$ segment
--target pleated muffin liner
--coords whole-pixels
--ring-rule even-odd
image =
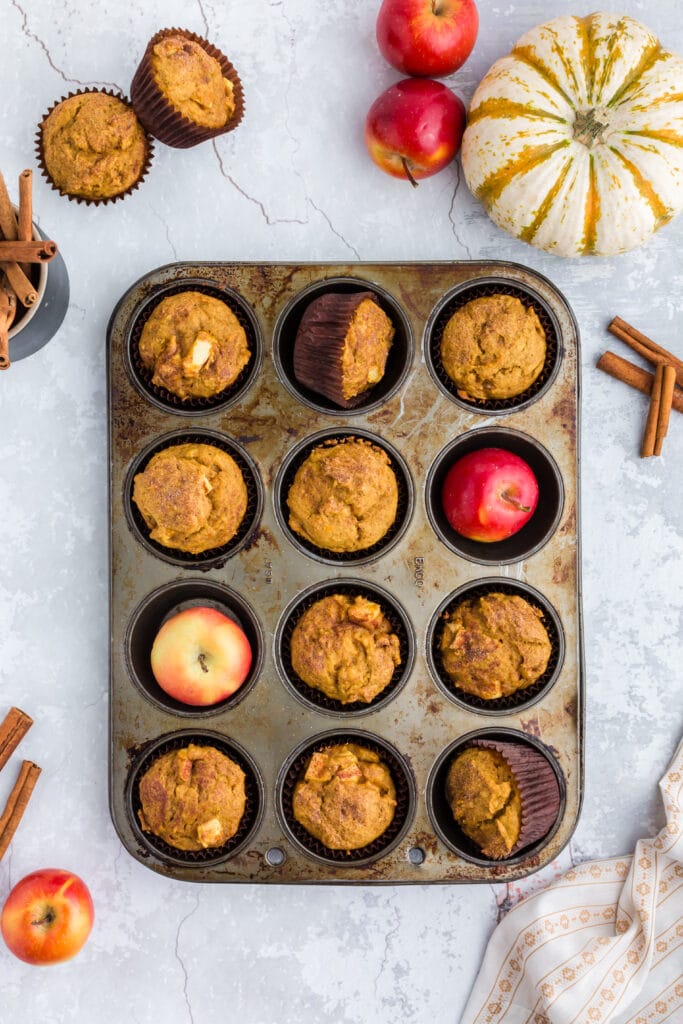
[[[301,847],[319,859],[336,864],[353,866],[358,863],[378,859],[387,853],[398,841],[412,819],[414,806],[414,785],[408,769],[399,755],[378,741],[370,734],[340,732],[336,734],[327,734],[323,739],[313,742],[299,754],[288,768],[281,785],[281,806],[288,828]],[[303,778],[308,764],[313,754],[334,746],[351,744],[365,748],[378,755],[390,772],[396,793],[396,805],[392,821],[381,835],[365,846],[353,850],[331,849],[311,834],[294,818],[293,799],[296,783]]]
[[[165,861],[199,867],[215,864],[234,856],[254,832],[260,821],[264,801],[262,784],[257,771],[244,751],[230,740],[218,734],[187,730],[181,733],[171,734],[161,738],[143,753],[131,770],[127,792],[128,813],[138,837],[156,856]],[[143,774],[163,755],[185,748],[191,744],[217,749],[240,767],[245,774],[245,808],[235,833],[222,846],[208,847],[198,850],[184,850],[173,846],[154,833],[142,828],[139,813],[142,809],[139,786]]]
[[[46,166],[43,147],[43,128],[50,114],[62,103],[76,96],[91,94],[106,94],[119,100],[138,116],[132,103],[126,96],[116,90],[92,88],[86,88],[72,92],[53,103],[44,114],[38,126],[36,137],[36,158],[41,173],[53,190],[73,201],[90,205],[104,205],[108,203],[114,203],[125,198],[137,189],[147,176],[154,154],[153,143],[149,133],[145,130],[144,125],[140,122],[145,133],[146,155],[140,175],[132,185],[113,196],[96,198],[74,195],[60,188],[53,180]]]
[[[174,148],[188,148],[233,130],[240,124],[244,114],[244,93],[238,73],[225,55],[206,39],[191,31],[177,28],[169,28],[158,31],[149,42],[131,83],[131,94],[132,104],[142,124],[150,134],[163,143]],[[221,68],[222,76],[232,83],[235,108],[232,116],[225,125],[218,128],[208,128],[199,125],[183,115],[167,100],[157,84],[151,64],[152,51],[156,44],[168,36],[181,36],[196,43],[210,56],[217,60]]]
[[[496,740],[476,739],[467,744],[468,748],[475,747],[497,751],[507,763],[519,789],[521,801],[521,827],[519,837],[507,856],[511,857],[521,850],[537,842],[547,835],[557,819],[561,803],[561,795],[555,771],[543,754],[529,746]]]
[[[456,402],[464,408],[488,414],[503,414],[527,406],[540,397],[555,377],[560,362],[560,347],[557,326],[544,304],[526,289],[504,282],[481,282],[462,289],[440,309],[429,333],[427,348],[427,356],[433,371],[443,390]],[[529,386],[517,395],[506,398],[477,398],[466,395],[446,371],[441,358],[441,346],[444,330],[451,317],[460,309],[474,299],[504,295],[519,299],[525,307],[533,309],[538,317],[545,334],[546,352],[544,363],[540,373]]]
[[[350,409],[364,402],[372,390],[372,385],[351,398],[345,398],[343,391],[343,368],[342,363],[346,336],[353,316],[360,303],[367,299],[376,301],[377,297],[371,290],[345,294],[326,293],[313,300],[305,311],[295,338],[293,359],[294,373],[297,381],[312,391],[322,395],[342,408]]]

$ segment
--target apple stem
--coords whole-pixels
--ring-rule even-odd
[[[56,918],[56,915],[52,907],[46,907],[42,915],[37,919],[31,921],[31,925],[48,928],[53,924]]]
[[[506,490],[501,493],[502,500],[511,505],[518,510],[524,512],[530,511],[530,506],[523,505],[512,496],[510,492]]]
[[[408,179],[413,187],[418,187],[418,183],[415,179],[411,172],[405,157],[402,157],[402,162],[405,173]]]
[[[200,664],[201,668],[204,673],[208,673],[209,670],[206,664],[206,659],[204,653],[199,653],[198,660]]]

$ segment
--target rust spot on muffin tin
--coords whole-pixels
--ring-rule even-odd
[[[112,819],[125,847],[156,872],[189,881],[335,884],[492,882],[514,880],[550,862],[569,840],[579,813],[583,782],[583,665],[578,548],[578,470],[577,459],[578,333],[570,308],[546,278],[515,264],[446,262],[417,264],[176,263],[150,272],[123,295],[112,314],[108,334],[111,573],[110,791]],[[509,424],[553,455],[563,492],[563,504],[554,503],[559,521],[540,547],[519,550],[514,559],[486,566],[446,544],[434,527],[426,477],[450,443],[481,431],[481,411],[450,399],[415,352],[402,383],[373,410],[339,416],[312,408],[281,383],[273,362],[273,337],[278,320],[306,291],[338,278],[385,291],[401,306],[412,339],[425,338],[435,312],[459,285],[504,282],[547,306],[557,324],[561,354],[554,380],[528,404],[511,410]],[[439,606],[463,585],[475,586],[495,575],[511,586],[529,584],[558,614],[566,651],[555,681],[532,706],[505,708],[505,726],[538,739],[555,755],[566,783],[565,803],[555,830],[544,845],[503,863],[477,864],[443,841],[431,820],[424,794],[437,758],[472,729],[474,708],[455,702],[432,678],[427,647],[430,624]],[[349,709],[335,711],[335,735],[353,736],[357,743],[388,743],[408,769],[416,793],[402,835],[364,859],[339,862],[302,846],[277,808],[278,780],[291,758],[320,736],[328,710],[305,701],[280,679],[274,638],[285,613],[315,587],[348,585],[355,578],[386,593],[403,610],[415,641],[412,671],[385,703],[378,702],[360,719]],[[261,668],[253,686],[211,715],[211,730],[222,742],[240,744],[263,784],[262,815],[241,846],[224,858],[191,861],[150,845],[137,826],[128,789],[139,761],[158,742],[206,735],[204,712],[159,705],[132,680],[126,656],[126,634],[136,609],[156,591],[188,581],[233,591],[253,612],[263,632]],[[126,367],[129,331],[145,304],[168,288],[189,288],[199,280],[235,294],[252,310],[263,336],[263,359],[252,382],[229,406],[203,409],[201,421],[189,423],[176,409],[156,403]],[[405,468],[411,509],[392,544],[361,564],[322,557],[297,542],[284,522],[281,481],[284,467],[303,448],[337,436],[364,436],[397,452]],[[189,439],[214,441],[238,447],[253,467],[261,509],[240,544],[203,560],[154,549],[129,504],[132,467],[160,445]],[[497,725],[499,718],[477,708],[477,723]],[[285,857],[275,865],[266,856],[276,847]],[[414,859],[417,848],[427,854],[419,865]],[[503,416],[496,429],[511,429]]]

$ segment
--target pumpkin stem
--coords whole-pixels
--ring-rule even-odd
[[[577,112],[574,123],[574,137],[577,141],[582,143],[590,150],[595,144],[604,142],[602,135],[603,131],[609,127],[608,123],[598,120],[597,112],[594,108],[589,110]]]

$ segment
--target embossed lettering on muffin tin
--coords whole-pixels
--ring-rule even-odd
[[[316,283],[296,294],[281,313],[275,326],[273,337],[273,360],[281,383],[299,400],[324,415],[350,417],[370,412],[385,403],[402,385],[410,367],[413,353],[413,339],[409,323],[400,305],[394,297],[374,283],[353,278],[332,277]],[[295,377],[293,358],[295,337],[304,312],[311,302],[323,295],[333,293],[356,293],[365,291],[373,292],[377,303],[389,317],[395,330],[382,379],[370,388],[364,400],[351,408],[341,408],[325,396],[313,391],[300,383]]]
[[[425,331],[425,356],[428,367],[437,385],[449,399],[467,410],[489,416],[502,416],[525,408],[540,398],[551,386],[557,375],[562,356],[561,333],[556,316],[537,291],[502,278],[494,277],[461,285],[445,296],[433,311]],[[502,294],[509,295],[520,300],[524,306],[535,311],[544,330],[546,339],[546,357],[540,374],[530,386],[518,395],[503,399],[472,399],[465,397],[454,380],[447,374],[441,359],[441,342],[446,325],[455,312],[474,299]]]
[[[564,633],[559,616],[548,600],[538,590],[524,583],[503,578],[488,577],[466,584],[445,598],[436,610],[428,626],[426,640],[427,659],[430,670],[436,683],[448,698],[477,713],[494,716],[508,715],[512,711],[521,711],[537,703],[553,685],[561,672],[564,658]],[[551,646],[551,652],[546,670],[535,683],[506,696],[493,699],[485,699],[465,691],[454,684],[443,666],[440,651],[440,643],[446,616],[465,600],[475,599],[493,593],[501,593],[521,597],[542,613],[542,622],[546,629]]]
[[[510,263],[450,263],[394,264],[175,264],[152,271],[122,296],[109,324],[109,349],[111,541],[111,742],[110,797],[113,822],[127,850],[153,870],[190,881],[365,884],[511,881],[548,864],[567,842],[577,821],[583,782],[583,672],[577,524],[578,332],[570,310],[552,285],[534,272]],[[455,553],[436,533],[424,499],[412,502],[411,516],[394,546],[362,564],[323,561],[297,544],[286,527],[275,486],[286,460],[319,434],[369,435],[373,442],[392,445],[408,466],[410,486],[425,494],[428,472],[453,440],[478,434],[478,414],[453,402],[437,387],[425,362],[415,357],[400,388],[376,408],[341,420],[331,410],[322,413],[294,396],[274,370],[273,342],[276,323],[298,295],[333,278],[357,279],[359,287],[375,286],[399,298],[413,338],[422,338],[434,310],[459,284],[501,278],[538,295],[558,320],[563,355],[552,387],[510,419],[516,429],[552,453],[565,494],[557,526],[530,560],[523,554],[504,574],[512,583],[528,580],[558,613],[565,639],[565,657],[557,679],[533,707],[508,709],[506,725],[541,737],[556,756],[567,782],[564,810],[551,837],[513,862],[474,863],[443,842],[429,815],[425,794],[432,767],[442,751],[472,729],[473,710],[452,699],[432,678],[427,649],[428,626],[440,604],[462,586],[482,581],[481,563]],[[412,821],[399,841],[366,863],[339,863],[304,850],[290,833],[277,809],[277,782],[286,763],[325,727],[327,711],[307,703],[281,680],[273,637],[288,609],[309,590],[356,579],[383,589],[404,609],[415,636],[414,666],[403,686],[357,722],[352,714],[335,714],[338,735],[349,736],[356,724],[396,749],[409,766],[416,785]],[[141,835],[127,803],[130,766],[159,737],[176,737],[176,728],[194,726],[194,735],[203,733],[207,718],[160,707],[133,681],[126,656],[127,632],[136,609],[156,590],[183,580],[189,567],[192,579],[229,587],[254,611],[266,638],[260,677],[242,698],[213,713],[210,726],[220,738],[241,743],[264,781],[262,824],[236,853],[217,863],[168,861]],[[253,310],[263,333],[264,359],[256,380],[227,411],[207,410],[200,426],[182,431],[179,413],[157,406],[132,382],[125,365],[128,327],[150,294],[169,286],[188,287],[199,278],[236,291]],[[170,435],[179,441],[205,430],[246,450],[256,468],[265,500],[257,524],[239,550],[206,564],[170,559],[144,543],[121,496],[130,492],[131,465]]]
[[[443,842],[455,853],[474,864],[486,867],[515,866],[540,853],[550,842],[556,833],[565,811],[566,799],[566,782],[562,771],[552,752],[539,740],[534,737],[509,728],[493,728],[473,731],[457,739],[441,752],[433,766],[427,782],[426,799],[429,815],[435,830]],[[530,747],[541,753],[552,767],[558,783],[560,798],[560,805],[555,823],[548,832],[535,843],[504,859],[496,860],[485,857],[480,849],[462,830],[454,818],[446,797],[445,782],[449,766],[456,755],[475,740],[495,740],[519,743]]]
[[[220,288],[212,281],[199,278],[179,285],[173,283],[153,290],[143,304],[137,309],[128,329],[126,341],[126,369],[135,387],[150,401],[163,410],[169,410],[177,415],[196,417],[227,409],[240,399],[255,380],[260,369],[263,357],[263,342],[259,323],[252,309],[238,293],[229,288]],[[217,299],[226,304],[235,315],[245,332],[250,352],[249,361],[232,384],[214,396],[182,399],[165,388],[152,383],[152,376],[142,361],[139,350],[139,342],[144,327],[153,312],[164,299],[188,291],[196,292]]]
[[[276,630],[274,653],[276,666],[286,686],[305,704],[325,713],[341,718],[349,716],[358,717],[375,711],[395,698],[409,679],[414,659],[414,639],[412,626],[403,608],[386,590],[361,579],[343,579],[316,584],[300,595],[286,608]],[[295,671],[291,663],[290,643],[293,631],[304,613],[318,601],[338,593],[352,597],[361,596],[379,604],[399,640],[401,663],[395,668],[391,681],[370,703],[356,701],[345,704],[306,684]]]

